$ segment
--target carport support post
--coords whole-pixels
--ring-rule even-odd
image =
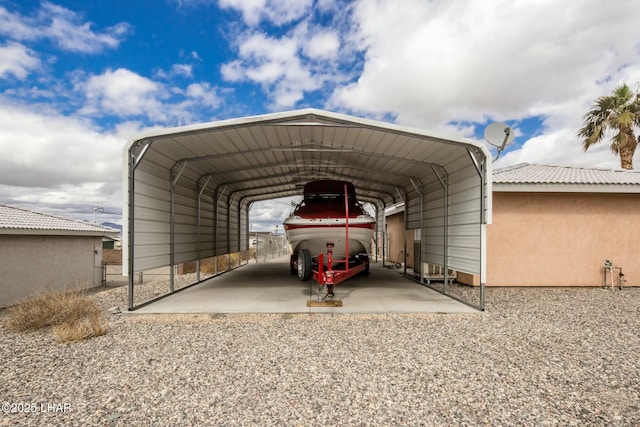
[[[406,233],[407,227],[407,209],[408,211],[407,201],[402,195],[399,189],[396,186],[395,188],[400,199],[404,205],[403,220],[403,249],[404,261],[403,274],[406,275],[407,273],[407,255],[406,257],[407,249]],[[417,192],[419,190],[416,188]],[[410,181],[413,183],[413,180]],[[415,188],[415,183],[414,186]]]
[[[229,194],[227,201],[227,244],[228,266],[228,270],[231,270],[232,263],[231,232],[231,210],[237,196],[238,192],[234,192]]]
[[[170,178],[170,251],[170,291],[172,294],[175,290],[175,217],[175,186],[180,177],[187,165],[186,161],[176,162],[171,169]]]
[[[201,184],[198,194],[197,213],[197,260],[196,264],[197,274],[197,281],[199,282],[201,278],[201,241],[201,214],[202,196],[207,186],[211,177],[209,174],[206,178],[203,184]]]
[[[134,247],[134,237],[133,239],[134,231],[134,207],[135,197],[134,199],[135,168],[136,164],[132,150],[130,150],[128,158],[129,177],[128,188],[129,192],[128,199],[128,212],[129,218],[128,237],[127,235],[128,243],[128,309],[129,311],[133,310],[134,290],[133,270],[134,266],[134,253],[133,255]]]
[[[175,258],[174,249],[174,188],[175,176],[173,167],[171,171],[170,186],[170,243],[169,252],[170,262],[169,260],[170,268],[170,292],[174,292],[174,282],[175,280],[174,265]]]
[[[237,222],[238,226],[237,227],[237,234],[238,244],[237,248],[238,252],[238,265],[241,265],[243,256],[241,254],[241,235],[242,235],[241,231],[242,227],[241,228],[242,223],[241,219],[242,215],[242,198],[238,200],[237,205],[237,209],[238,213]]]
[[[484,249],[486,252],[486,213],[485,209],[486,207],[485,196],[486,198],[485,190],[487,178],[487,172],[486,159],[481,162],[481,185],[480,189],[481,195],[481,222],[480,226],[481,240],[481,245],[482,247],[482,242],[485,242]],[[480,267],[481,271],[480,296],[480,307],[484,312],[485,302],[485,293],[486,271],[486,255],[481,248],[481,258]]]
[[[226,189],[226,185],[223,185],[220,191],[220,187],[216,188],[215,195],[215,199],[214,232],[214,249],[215,265],[214,274],[217,275],[218,273],[218,236],[219,228],[218,230],[219,214],[219,202]]]
[[[480,219],[479,217],[481,247],[480,254],[480,309],[484,312],[485,302],[486,261],[486,199],[487,171],[487,160],[477,148],[473,149],[467,148],[468,153],[475,167],[480,179]]]
[[[449,210],[448,175],[446,171],[442,166],[436,165],[432,165],[432,168],[443,189],[444,194],[443,196],[444,200],[443,227],[443,249],[444,285],[444,293],[448,295],[449,276],[448,259],[449,249],[448,242]]]
[[[134,274],[134,227],[135,223],[134,219],[135,211],[135,170],[142,160],[144,155],[151,146],[154,140],[141,140],[129,149],[127,162],[129,171],[128,178],[128,217],[128,257],[127,261],[128,265],[128,311],[133,310],[134,292],[134,282],[133,278]],[[133,152],[142,146],[142,147],[137,155]],[[140,285],[142,282],[142,272],[140,272]]]

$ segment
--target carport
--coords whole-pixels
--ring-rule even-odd
[[[369,202],[376,208],[377,230],[384,230],[384,209],[403,202],[405,230],[415,230],[420,242],[420,262],[443,266],[445,274],[443,292],[448,295],[447,276],[449,269],[479,276],[480,282],[478,309],[484,309],[486,223],[490,223],[491,205],[491,171],[490,152],[482,145],[466,139],[438,136],[416,129],[314,109],[301,110],[234,119],[149,132],[131,141],[124,149],[125,216],[123,254],[126,261],[122,271],[129,278],[128,309],[134,310],[135,274],[162,267],[170,267],[169,295],[177,291],[174,285],[175,265],[246,250],[249,246],[249,213],[253,203],[263,200],[300,195],[305,182],[316,179],[343,179],[353,182],[360,200]],[[195,283],[201,280],[199,270]]]

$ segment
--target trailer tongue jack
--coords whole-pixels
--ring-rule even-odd
[[[317,270],[313,270],[313,278],[318,284],[319,296],[323,301],[328,297],[334,297],[334,286],[350,278],[367,270],[368,268],[368,256],[364,259],[358,259],[358,257],[351,259],[347,259],[333,260],[333,253],[334,244],[328,241],[327,246],[327,262],[326,271],[324,268],[324,254],[317,254]]]

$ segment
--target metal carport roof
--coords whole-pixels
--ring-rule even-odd
[[[133,308],[133,274],[143,271],[248,249],[249,210],[253,202],[301,194],[301,185],[311,180],[325,178],[345,179],[354,183],[359,198],[376,206],[379,231],[383,230],[384,208],[399,203],[405,203],[405,228],[420,230],[422,261],[481,276],[482,296],[485,282],[485,225],[491,220],[491,171],[490,152],[482,145],[466,139],[438,136],[421,130],[315,109],[300,110],[234,119],[149,132],[132,140],[124,149],[125,219],[124,274],[129,276],[129,309]],[[170,291],[174,291],[172,273]]]

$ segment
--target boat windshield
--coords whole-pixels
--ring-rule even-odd
[[[312,193],[308,194],[305,194],[304,199],[306,204],[313,203],[334,203],[343,202],[344,198],[344,194],[338,193]],[[349,199],[351,202],[354,198],[349,195]]]

